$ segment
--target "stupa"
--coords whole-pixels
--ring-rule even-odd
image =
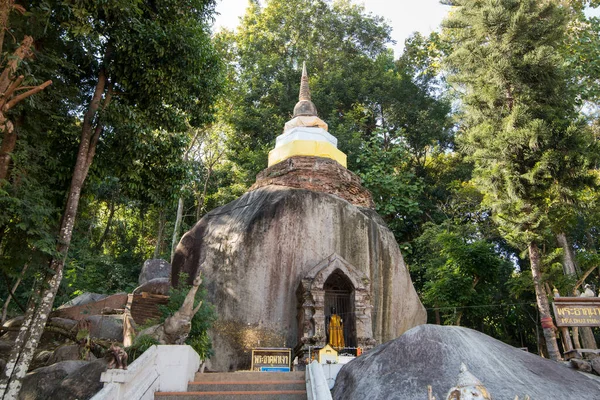
[[[210,332],[214,351],[209,367],[221,371],[232,371],[250,368],[250,349],[258,347],[290,347],[301,360],[309,347],[322,347],[327,344],[327,324],[333,311],[342,318],[344,346],[368,349],[397,337],[414,326],[426,323],[426,313],[417,295],[393,234],[375,211],[371,194],[361,185],[360,178],[346,168],[346,155],[337,148],[337,139],[329,133],[327,124],[318,117],[316,107],[311,100],[308,76],[304,64],[299,99],[292,118],[285,126],[269,156],[268,168],[258,174],[256,182],[243,196],[206,214],[180,241],[173,261],[172,284],[179,285],[179,273],[186,273],[190,282],[200,271],[207,289],[207,300],[214,304],[218,318]]]

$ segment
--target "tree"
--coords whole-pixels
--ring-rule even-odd
[[[28,308],[14,348],[8,360],[5,375],[0,381],[0,391],[5,399],[16,397],[46,322],[63,275],[63,269],[73,232],[82,188],[96,154],[97,146],[105,132],[114,132],[124,125],[143,121],[150,130],[167,125],[172,131],[184,130],[185,114],[189,115],[193,124],[197,125],[206,120],[216,92],[220,84],[218,77],[218,60],[213,51],[206,21],[213,9],[213,2],[201,0],[167,0],[159,3],[118,1],[107,3],[102,1],[84,2],[45,2],[41,6],[48,23],[58,30],[63,30],[63,39],[69,41],[76,39],[82,53],[88,56],[82,75],[89,73],[84,79],[89,94],[88,103],[84,109],[78,150],[64,212],[61,220],[56,250]]]
[[[497,246],[486,238],[482,238],[472,226],[455,225],[449,220],[441,225],[426,224],[424,233],[415,242],[413,260],[413,269],[422,270],[426,280],[422,289],[422,298],[426,307],[441,309],[444,324],[461,325],[479,329],[484,325],[490,335],[492,330],[502,331],[504,329],[492,326],[502,324],[503,313],[497,307],[503,300],[508,298],[508,282],[513,271],[513,265],[506,257],[498,253]]]
[[[555,360],[560,358],[546,290],[543,284],[541,243],[549,223],[548,208],[569,198],[576,187],[589,183],[588,160],[585,155],[594,145],[586,125],[577,120],[574,92],[570,86],[571,78],[561,55],[569,14],[565,6],[552,1],[520,0],[503,0],[492,2],[483,2],[471,0],[455,0],[445,2],[457,7],[444,24],[444,31],[452,46],[452,51],[447,60],[452,77],[450,81],[460,91],[463,109],[461,117],[460,147],[474,163],[474,180],[484,195],[484,204],[489,206],[505,238],[528,252],[539,311],[549,356]]]
[[[25,99],[43,90],[53,82],[49,80],[39,85],[27,86],[23,85],[25,75],[16,75],[20,65],[24,60],[31,58],[33,54],[32,50],[33,40],[31,36],[25,35],[20,44],[11,56],[4,55],[4,69],[0,76],[0,130],[3,134],[0,150],[0,183],[7,178],[11,154],[15,147],[17,136],[13,122],[9,120],[8,112]],[[22,6],[15,4],[15,0],[4,0],[0,2],[0,52],[6,53],[4,46],[4,36],[9,27],[9,15],[13,10],[23,13],[26,11]]]

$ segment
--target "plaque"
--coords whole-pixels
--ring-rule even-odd
[[[291,369],[291,349],[287,348],[257,348],[252,350],[252,356],[251,369],[252,371],[273,372],[289,372]]]
[[[593,297],[562,297],[560,298],[555,298],[553,305],[557,327],[595,327],[600,326],[600,298]]]

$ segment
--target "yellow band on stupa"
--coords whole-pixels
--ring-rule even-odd
[[[329,158],[334,160],[343,166],[347,168],[347,156],[332,144],[325,141],[314,141],[296,140],[279,147],[269,152],[268,165],[270,167],[293,156],[309,156]]]

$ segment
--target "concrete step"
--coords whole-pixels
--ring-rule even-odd
[[[247,382],[252,381],[286,381],[305,380],[305,371],[281,372],[262,372],[240,371],[239,372],[223,373],[196,373],[194,380],[194,382],[228,382],[243,381]]]
[[[257,391],[298,390],[300,391],[305,390],[306,386],[305,380],[294,380],[282,381],[268,380],[266,376],[264,381],[246,381],[224,382],[205,382],[201,381],[197,382],[190,382],[188,386],[188,392],[214,392],[237,391]]]
[[[251,391],[229,392],[185,392],[181,393],[171,392],[155,392],[155,400],[201,400],[205,399],[216,400],[307,400],[307,396],[306,391],[288,390],[280,390],[276,391]]]

